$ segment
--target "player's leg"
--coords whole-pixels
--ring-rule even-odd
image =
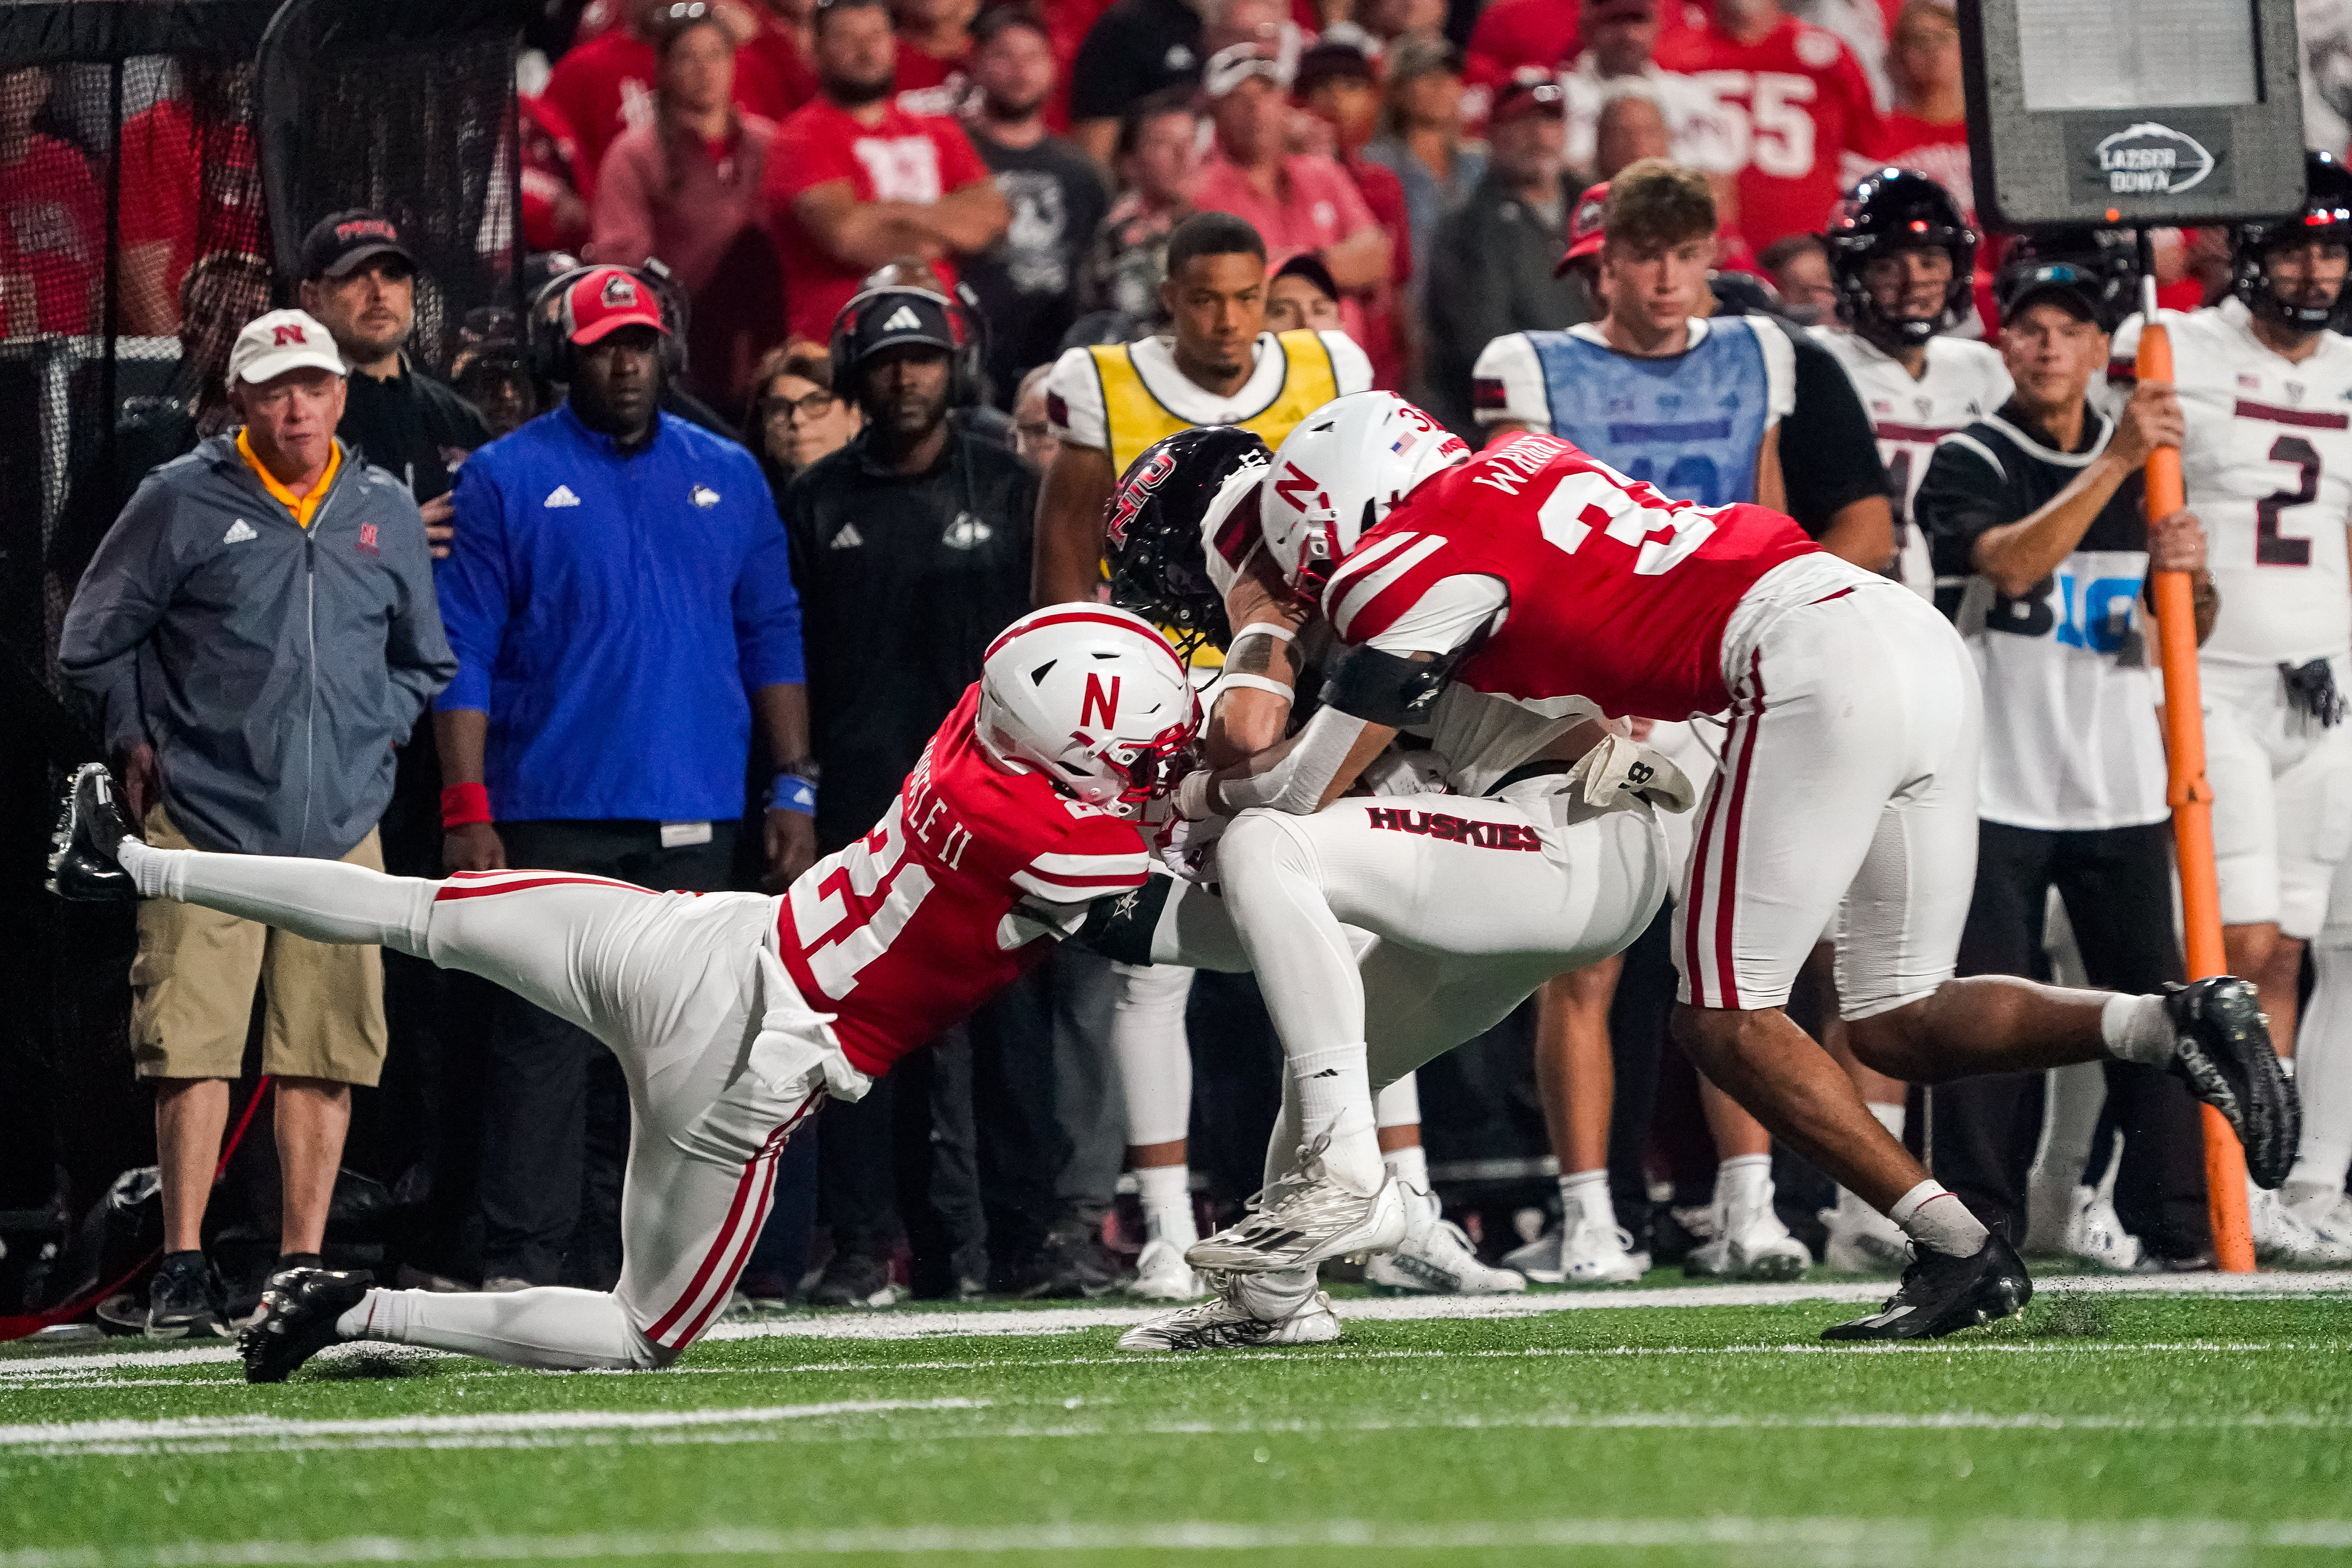
[[[1559,1173],[1561,1215],[1559,1225],[1506,1257],[1506,1264],[1538,1282],[1584,1285],[1626,1282],[1642,1273],[1617,1223],[1608,1168],[1615,1078],[1608,1018],[1623,961],[1616,955],[1548,981],[1538,989],[1534,1046],[1536,1087]]]
[[[1702,1076],[1700,1089],[1702,1110],[1717,1152],[1717,1169],[1707,1221],[1711,1235],[1685,1259],[1685,1273],[1694,1277],[1788,1280],[1802,1275],[1813,1263],[1810,1250],[1792,1236],[1775,1210],[1776,1188],[1771,1176],[1771,1135],[1761,1121],[1733,1098]]]
[[[1194,970],[1172,964],[1114,964],[1109,974],[1113,994],[1108,1037],[1127,1111],[1127,1163],[1136,1180],[1147,1235],[1131,1291],[1149,1300],[1183,1300],[1200,1294],[1200,1286],[1183,1254],[1198,1238],[1191,1190],[1187,1144],[1192,1101],[1192,1073],[1185,1019]]]
[[[1904,1140],[1907,1123],[1908,1086],[1866,1067],[1853,1055],[1845,1021],[1836,1012],[1833,931],[1816,946],[1806,965],[1805,975],[1825,1005],[1820,1028],[1821,1042],[1853,1082],[1870,1111],[1898,1142]],[[1909,1259],[1909,1244],[1896,1226],[1850,1190],[1839,1185],[1834,1206],[1821,1214],[1826,1231],[1823,1261],[1828,1267],[1852,1272],[1898,1274]]]
[[[2214,793],[2211,816],[2225,960],[2230,972],[2254,984],[2266,1011],[2276,1020],[2281,975],[2281,837],[2284,827],[2278,792],[2280,780],[2303,749],[2285,735],[2284,693],[2274,669],[2209,664],[2202,670],[2207,779]],[[2291,1050],[2292,1035],[2275,1028],[2273,1042]],[[2285,1007],[2293,1014],[2297,1000],[2290,994]],[[2285,985],[2295,986],[2298,975],[2286,973]]]
[[[1402,1191],[1407,1213],[1406,1234],[1392,1250],[1373,1254],[1365,1264],[1365,1281],[1378,1291],[1403,1294],[1479,1295],[1524,1291],[1527,1277],[1510,1268],[1498,1268],[1484,1263],[1465,1231],[1444,1217],[1443,1204],[1431,1184],[1422,1142],[1416,1079],[1410,1071],[1378,1090],[1374,1100],[1378,1132],[1388,1174]]]
[[[2327,1245],[2352,1247],[2352,1203],[2346,1196],[2346,1174],[2352,1166],[2352,872],[2340,871],[2333,881],[2326,919],[2312,948],[2315,982],[2310,1004],[2303,1017],[2296,1062],[2296,1084],[2305,1110],[2295,1162],[2281,1194],[2305,1226]]]

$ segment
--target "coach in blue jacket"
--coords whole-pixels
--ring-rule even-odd
[[[445,860],[451,872],[523,868],[582,871],[662,889],[712,890],[727,887],[754,731],[770,787],[762,853],[768,884],[778,890],[814,859],[814,770],[808,763],[800,616],[783,531],[756,459],[743,447],[657,410],[668,333],[651,289],[627,268],[596,268],[563,291],[555,326],[569,401],[474,454],[458,474],[454,551],[436,571],[442,615],[460,670],[435,704],[444,779]],[[486,1139],[481,1176],[485,1287],[570,1283],[606,1289],[619,1259],[608,1214],[575,1245],[593,1078],[597,1189],[616,1191],[627,1121],[608,1138],[620,1090],[617,1066],[584,1034],[517,1000],[493,1023],[485,1089]]]

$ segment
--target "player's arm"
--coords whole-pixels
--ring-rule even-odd
[[[1108,450],[1072,444],[1066,438],[1060,446],[1040,489],[1033,570],[1033,600],[1036,606],[1095,599],[1100,580],[1105,506],[1112,494],[1117,479]]]
[[[1892,509],[1890,500],[1883,494],[1858,498],[1833,512],[1816,541],[1826,551],[1874,573],[1885,570],[1895,553]]]
[[[1286,732],[1306,665],[1295,640],[1312,615],[1287,591],[1264,549],[1254,549],[1224,601],[1228,622],[1234,631],[1214,693],[1206,730],[1205,758],[1212,768],[1227,766],[1279,743]]]
[[[1777,512],[1787,512],[1787,494],[1780,451],[1780,421],[1774,420],[1767,427],[1759,443],[1754,487],[1757,504]]]
[[[2144,382],[2137,386],[2105,449],[2052,500],[2021,520],[1986,531],[1975,540],[1970,564],[2008,598],[2026,595],[2074,552],[2095,520],[2121,486],[2144,467],[2152,449],[2179,445],[2185,428],[2181,408],[2169,383]],[[2151,567],[2159,529],[2177,535],[2182,512],[2151,524]],[[2202,569],[2202,532],[2191,515],[2188,526],[2195,528],[2197,569]]]
[[[1319,710],[1297,734],[1230,766],[1188,775],[1179,792],[1179,810],[1190,819],[1234,815],[1255,807],[1299,815],[1310,814],[1341,796],[1397,735],[1399,725],[1381,723],[1345,710],[1335,698]],[[1349,664],[1367,652],[1384,661],[1396,657],[1361,648],[1349,656]],[[1414,656],[1424,663],[1434,656]]]
[[[858,202],[852,180],[844,178],[811,187],[792,199],[792,212],[814,240],[839,264],[864,271],[878,268],[895,258],[912,254],[933,259],[945,250],[920,205],[900,201]]]

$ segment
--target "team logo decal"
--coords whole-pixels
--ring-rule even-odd
[[[379,535],[379,524],[370,522],[360,525],[356,547],[362,552],[372,554],[380,554]]]
[[[1122,677],[1113,675],[1106,687],[1102,675],[1089,672],[1082,706],[1080,723],[1083,728],[1097,724],[1097,712],[1100,713],[1099,724],[1106,729],[1116,725]]]
[[[601,300],[604,306],[614,308],[637,305],[638,300],[635,285],[626,275],[617,272],[607,279],[602,289]]]
[[[721,499],[719,493],[705,485],[696,484],[691,487],[689,494],[690,503],[698,508],[707,509],[716,506]]]
[[[279,324],[273,328],[273,347],[294,345],[307,345],[306,331],[300,324]]]
[[[1120,488],[1107,529],[1108,539],[1113,545],[1125,545],[1129,527],[1145,501],[1175,469],[1174,456],[1164,450],[1150,454],[1133,469]]]
[[[2203,183],[2214,172],[2215,156],[2193,137],[2156,121],[2138,121],[2099,141],[2091,151],[2095,166],[2095,179],[2112,195],[2178,195]]]
[[[1276,496],[1300,513],[1330,510],[1331,503],[1319,484],[1293,463],[1286,463],[1283,474],[1276,479],[1273,488]],[[1314,499],[1311,506],[1306,499],[1310,493]]]

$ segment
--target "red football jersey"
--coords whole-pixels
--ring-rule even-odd
[[[1713,508],[1671,500],[1553,437],[1529,434],[1490,446],[1470,461],[1433,476],[1360,541],[1332,575],[1322,604],[1335,632],[1349,644],[1362,644],[1399,622],[1439,581],[1464,574],[1498,579],[1509,594],[1505,623],[1455,668],[1453,679],[1473,689],[1526,703],[1581,695],[1612,716],[1678,720],[1723,709],[1730,700],[1721,672],[1723,631],[1740,597],[1772,567],[1819,549],[1791,519],[1746,502]]]
[[[1790,18],[1752,46],[1736,43],[1715,26],[1662,40],[1655,58],[1663,68],[1696,75],[1714,96],[1729,121],[1744,129],[1748,153],[1738,178],[1738,228],[1757,252],[1792,232],[1821,232],[1842,192],[1841,155],[1850,152],[1868,158],[1883,136],[1879,116],[1867,78],[1848,47],[1833,33]]]
[[[810,1006],[830,1014],[845,1057],[862,1071],[874,1076],[959,1022],[1050,950],[1041,925],[1013,914],[1024,900],[1067,906],[1143,885],[1151,859],[1139,831],[1125,820],[1062,795],[1042,774],[1001,771],[980,749],[973,731],[980,688],[975,683],[936,732],[891,808],[869,834],[804,872],[779,903],[779,954]]]

